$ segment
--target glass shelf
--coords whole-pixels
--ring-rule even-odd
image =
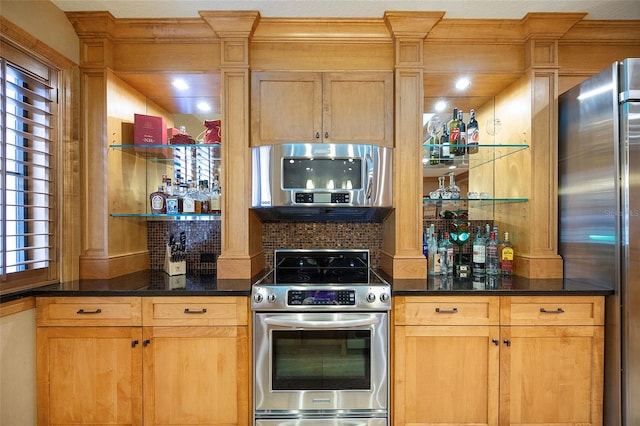
[[[458,201],[462,201],[476,203],[490,203],[494,204],[505,203],[509,203],[528,202],[528,198],[484,198],[480,199],[478,198],[468,198],[446,199],[432,199],[428,197],[423,197],[423,203],[427,202],[432,203],[442,202],[449,203]]]
[[[168,220],[172,221],[179,220],[188,220],[192,221],[197,220],[207,221],[216,220],[221,220],[221,214],[199,214],[189,213],[167,214],[138,213],[111,213],[110,216],[113,217],[130,217],[145,218],[148,220],[155,220],[159,221]]]
[[[512,155],[529,147],[527,144],[482,144],[478,145],[478,152],[474,154],[456,155],[454,159],[453,164],[449,163],[440,163],[433,165],[429,163],[430,158],[429,154],[431,150],[436,147],[440,147],[440,144],[424,144],[423,145],[423,168],[439,168],[446,169],[453,165],[457,167],[461,167],[465,165],[471,169],[486,163],[491,162],[506,156]],[[468,147],[468,145],[463,145],[451,144],[449,149],[454,150],[461,146]]]

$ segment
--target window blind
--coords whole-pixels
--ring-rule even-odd
[[[55,250],[53,246],[54,212],[54,183],[53,114],[56,90],[46,80],[0,57],[0,87],[1,93],[0,114],[1,138],[0,163],[0,246],[1,250],[0,265],[0,274],[5,290],[6,282],[22,278],[45,281],[50,275],[48,269],[54,260]]]

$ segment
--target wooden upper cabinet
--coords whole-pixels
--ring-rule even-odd
[[[393,76],[391,72],[354,72],[332,73],[302,72],[252,72],[252,109],[252,146],[282,143],[353,143],[372,144],[393,147]]]

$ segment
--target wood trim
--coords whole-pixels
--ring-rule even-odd
[[[24,298],[1,303],[0,306],[0,318],[18,313],[32,309],[36,307],[35,297],[32,296]]]

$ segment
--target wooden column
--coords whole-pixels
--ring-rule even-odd
[[[107,81],[108,69],[113,66],[113,45],[108,33],[115,23],[114,17],[107,13],[99,13],[84,15],[71,13],[67,15],[80,39],[80,99],[81,128],[80,133],[81,151],[81,217],[82,239],[79,267],[80,278],[92,278],[110,276],[108,269],[108,201],[105,193],[107,185],[107,133],[106,129],[107,117]]]
[[[385,21],[394,38],[395,60],[395,133],[393,183],[394,199],[394,211],[384,223],[383,247],[380,260],[381,268],[396,279],[425,278],[427,274],[426,261],[422,251],[422,211],[421,207],[422,187],[422,122],[424,98],[423,63],[424,39],[445,13],[395,12],[386,12]]]
[[[562,258],[558,255],[557,202],[557,177],[558,161],[557,157],[558,111],[558,40],[586,15],[581,13],[569,14],[530,13],[522,21],[525,38],[525,78],[529,80],[531,113],[529,149],[531,179],[521,178],[530,183],[527,222],[519,228],[525,233],[517,251],[516,266],[516,274],[532,278],[561,278],[563,274]]]
[[[221,40],[221,85],[220,89],[222,129],[222,167],[221,184],[223,189],[222,202],[222,229],[221,254],[217,261],[217,275],[219,279],[245,279],[253,277],[264,268],[264,257],[261,241],[261,222],[250,213],[251,193],[250,111],[249,41],[260,17],[257,11],[207,11],[201,13],[202,18],[211,26]]]

